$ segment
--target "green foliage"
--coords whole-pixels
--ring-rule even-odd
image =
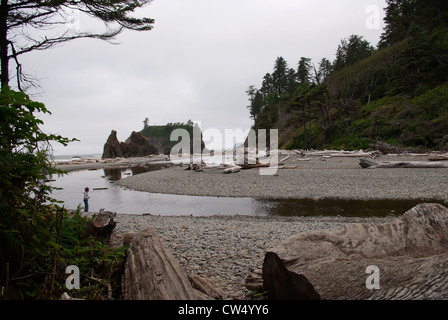
[[[386,26],[377,50],[360,36],[354,35],[342,40],[336,52],[336,58],[332,64],[325,58],[320,61],[318,70],[308,58],[301,58],[296,76],[295,90],[288,94],[274,95],[273,77],[269,73],[265,76],[262,87],[258,90],[252,87],[252,92],[260,92],[262,100],[251,99],[250,111],[254,121],[254,129],[279,128],[279,140],[283,148],[323,148],[366,149],[377,140],[412,147],[422,147],[430,149],[448,149],[448,95],[447,91],[448,71],[448,6],[445,0],[388,0],[386,11]],[[310,75],[314,66],[314,78]]]
[[[338,47],[336,54],[336,58],[334,62],[334,70],[339,70],[352,65],[361,60],[369,57],[373,55],[375,51],[375,47],[371,46],[369,42],[363,39],[363,37],[356,35],[352,35],[347,39],[343,39]]]
[[[174,130],[179,129],[184,129],[189,133],[190,139],[191,150],[193,150],[193,146],[195,135],[193,134],[196,129],[201,139],[200,143],[202,151],[205,146],[202,140],[202,133],[200,133],[200,128],[190,120],[185,123],[170,123],[163,125],[144,126],[143,130],[140,133],[144,136],[156,140],[161,146],[164,151],[164,154],[169,154],[172,147],[178,143],[178,141],[171,141],[171,135]]]
[[[81,236],[89,219],[80,216],[78,212],[71,216],[50,197],[52,189],[46,182],[47,174],[60,173],[49,163],[48,156],[51,149],[50,141],[66,145],[72,140],[56,135],[43,133],[40,129],[42,121],[35,117],[35,113],[50,113],[43,104],[31,100],[24,93],[12,91],[4,86],[0,96],[1,107],[0,112],[0,194],[1,198],[0,207],[0,299],[57,299],[65,290],[65,268],[69,265],[78,265],[82,275],[95,275],[94,267],[101,263],[108,265],[109,274],[118,268],[116,261],[122,261],[124,250],[112,250],[88,238],[82,239]],[[88,298],[102,298],[107,283],[96,283],[90,287],[87,282],[85,289],[74,292],[73,296]],[[102,275],[104,279],[109,279],[110,275]]]

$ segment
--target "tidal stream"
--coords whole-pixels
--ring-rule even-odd
[[[400,215],[423,201],[413,200],[340,200],[334,199],[326,200],[268,199],[240,198],[205,197],[150,193],[126,189],[117,185],[115,182],[123,178],[153,170],[170,170],[162,164],[154,164],[148,168],[106,169],[75,171],[61,177],[51,176],[52,186],[59,188],[52,193],[53,198],[64,202],[64,206],[69,209],[75,209],[82,204],[84,188],[89,186],[90,192],[89,208],[91,212],[98,212],[101,208],[123,214],[145,214],[174,216],[185,215],[201,216],[224,215],[280,216],[377,216]]]

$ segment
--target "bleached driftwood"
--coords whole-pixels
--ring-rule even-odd
[[[146,230],[135,235],[131,243],[126,260],[125,265],[122,282],[123,300],[196,300],[197,297],[180,264],[172,254],[163,244],[153,229],[147,228]]]
[[[380,162],[376,162],[371,160],[365,159],[360,159],[360,166],[365,169],[377,169],[382,168],[380,169],[401,168],[448,168],[448,163],[443,162],[425,161],[400,161]]]
[[[270,165],[270,163],[265,164],[259,163],[256,163],[252,164],[240,164],[239,166],[244,170],[258,168],[269,167]]]
[[[242,166],[234,166],[227,168],[223,170],[223,173],[226,174],[235,173],[240,172],[242,168],[240,167]]]
[[[361,150],[357,151],[348,151],[340,150],[342,151],[332,150],[326,150],[322,151],[308,151],[304,153],[307,156],[316,156],[337,157],[375,157],[377,154],[377,152],[365,152]]]
[[[295,169],[298,167],[296,166],[291,166],[281,165],[283,166],[278,166],[278,169]]]
[[[390,223],[378,225],[371,223],[353,223],[336,230],[301,233],[287,239],[271,250],[281,258],[288,270],[304,275],[314,287],[323,300],[367,300],[405,300],[444,300],[448,298],[448,209],[440,204],[420,204]],[[377,267],[377,287],[373,289],[368,287],[373,282],[371,265]],[[256,283],[257,274],[253,274],[250,279],[252,285]]]
[[[219,289],[210,281],[197,275],[190,275],[188,278],[193,288],[197,290],[202,293],[201,297],[206,300],[223,300],[227,298],[226,294],[224,293]]]

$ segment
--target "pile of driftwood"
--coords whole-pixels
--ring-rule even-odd
[[[362,168],[447,168],[448,166],[444,161],[448,161],[448,154],[426,153],[418,152],[418,149],[401,148],[383,142],[379,142],[373,146],[379,148],[374,151],[369,151],[359,150],[355,151],[335,150],[284,150],[278,151],[277,156],[287,156],[277,161],[269,161],[273,158],[268,153],[262,160],[257,156],[259,151],[250,153],[245,149],[241,161],[237,161],[237,155],[234,154],[235,159],[233,164],[223,164],[217,167],[213,165],[213,168],[221,169],[224,174],[236,173],[245,170],[272,167],[279,169],[296,169],[297,165],[287,165],[284,163],[293,156],[297,157],[295,161],[301,162],[304,161],[310,161],[314,158],[318,158],[323,161],[327,161],[332,158],[360,158],[360,164]],[[412,157],[428,157],[428,161],[407,161],[385,162],[378,162],[371,160],[380,157],[381,155],[396,156],[400,156],[404,155]],[[189,164],[186,169],[198,172],[204,172],[209,166],[202,160],[200,164]]]

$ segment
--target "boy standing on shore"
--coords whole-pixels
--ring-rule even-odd
[[[84,193],[83,202],[84,200],[84,208],[85,206],[84,210],[85,212],[89,212],[88,200],[90,197],[88,191],[89,193],[89,189],[90,188],[86,187]]]

